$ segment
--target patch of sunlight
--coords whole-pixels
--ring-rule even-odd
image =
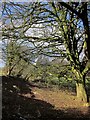
[[[3,73],[1,69],[0,71],[0,75],[1,77]]]
[[[20,91],[20,87],[19,89],[16,85],[13,85],[13,89],[14,88],[18,91]]]
[[[83,106],[86,107],[90,107],[90,103],[84,103]]]

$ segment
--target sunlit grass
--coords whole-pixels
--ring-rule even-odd
[[[0,71],[0,75],[1,77],[3,73],[1,69]]]
[[[0,69],[0,76],[6,76],[6,72],[2,69]]]

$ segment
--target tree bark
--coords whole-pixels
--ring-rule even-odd
[[[89,101],[89,99],[87,93],[85,84],[84,79],[81,83],[81,81],[78,81],[76,84],[76,91],[78,100],[84,103],[88,103]]]

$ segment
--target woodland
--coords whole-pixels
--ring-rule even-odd
[[[82,0],[79,2],[63,2],[65,1],[58,2],[54,1],[48,2],[49,1],[41,2],[2,2],[2,25],[1,29],[2,37],[2,58],[5,64],[5,66],[0,69],[0,73],[2,81],[2,120],[48,120],[54,120],[67,119],[72,120],[72,118],[76,120],[77,119],[84,119],[90,119],[90,2],[82,2]]]

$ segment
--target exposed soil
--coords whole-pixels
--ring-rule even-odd
[[[51,88],[41,87],[37,85],[33,84],[30,83],[22,79],[18,78],[11,77],[7,77],[3,76],[2,79],[2,83],[3,87],[2,92],[3,96],[2,97],[2,103],[3,107],[2,112],[2,120],[45,120],[67,120],[65,119],[73,120],[71,119],[78,120],[76,119],[84,120],[82,119],[89,120],[90,118],[90,107],[85,107],[83,104],[83,103],[78,102],[76,98],[76,94],[73,92],[68,91],[63,89],[64,90],[60,90],[57,88]]]

